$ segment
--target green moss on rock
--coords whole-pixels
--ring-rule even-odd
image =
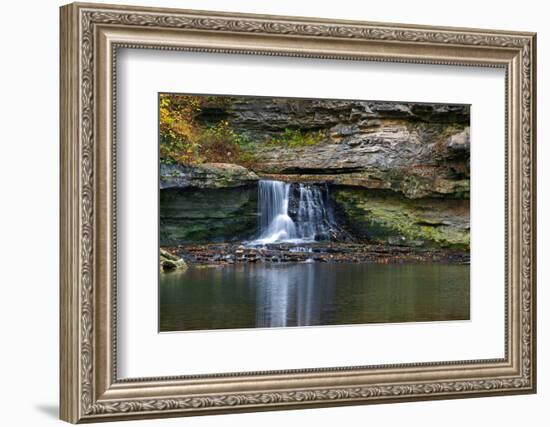
[[[247,239],[254,233],[257,225],[257,187],[253,185],[239,188],[197,189],[171,189],[161,190],[160,197],[160,239],[161,245],[170,246],[186,243],[229,242]]]
[[[159,256],[160,260],[160,270],[162,273],[174,271],[186,271],[188,267],[185,261],[182,259],[164,249],[161,248]]]
[[[424,246],[438,248],[453,248],[465,250],[469,250],[470,241],[469,224],[469,200],[465,199],[424,198],[420,199],[407,199],[395,193],[383,191],[375,191],[356,188],[336,188],[331,193],[334,200],[350,226],[360,237],[372,242],[384,244],[398,244],[406,246]]]

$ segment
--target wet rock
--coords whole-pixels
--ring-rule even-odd
[[[248,248],[239,255],[235,252],[242,250],[236,245],[227,244],[219,245],[181,245],[173,249],[191,266],[216,266],[231,265],[235,263],[243,264],[270,263],[268,264],[315,262],[338,263],[354,262],[373,263],[433,262],[452,262],[469,263],[469,251],[452,248],[435,250],[425,247],[401,245],[398,240],[396,245],[386,243],[380,245],[372,244],[338,243],[319,242],[306,244],[307,250],[303,251],[292,250],[297,246],[286,244],[272,244],[259,248]],[[300,247],[305,247],[302,243]]]
[[[165,272],[178,271],[186,271],[188,267],[185,261],[179,257],[173,254],[168,251],[161,248],[160,251],[160,271],[164,273]]]

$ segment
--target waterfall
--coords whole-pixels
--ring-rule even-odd
[[[260,235],[256,242],[261,244],[283,241],[289,241],[297,238],[296,226],[288,214],[290,188],[290,184],[279,181],[265,180],[260,180],[259,185],[259,191],[258,206],[260,214]]]
[[[300,196],[297,220],[298,224],[298,233],[300,237],[305,240],[330,240],[330,231],[334,222],[331,210],[326,208],[327,204],[321,189],[317,187],[300,184],[299,191]]]
[[[289,214],[289,208],[291,197],[291,184],[280,181],[268,180],[259,180],[258,206],[260,217],[260,228],[258,238],[251,243],[256,244],[263,244],[285,242],[299,243],[330,239],[330,231],[334,223],[331,210],[327,208],[327,200],[321,188],[311,185],[300,184],[298,204],[293,220]]]

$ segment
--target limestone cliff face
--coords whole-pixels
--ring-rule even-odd
[[[412,247],[445,248],[464,250],[468,250],[470,242],[470,227],[469,200],[465,199],[427,198],[413,199],[397,197],[391,192],[353,187],[333,187],[331,191],[331,195],[351,235],[355,236],[358,240],[373,243]]]
[[[248,239],[256,231],[257,223],[257,188],[254,184],[231,188],[173,188],[165,189],[160,192],[160,246],[168,246],[186,243],[233,242]]]
[[[447,124],[451,123],[469,125],[469,105],[403,103],[380,101],[321,100],[313,99],[234,97],[229,97],[227,109],[204,109],[202,114],[206,121],[222,117],[227,118],[234,128],[258,138],[262,135],[269,136],[286,128],[291,127],[307,130],[329,129],[335,126],[342,127],[348,125],[361,125],[364,120],[379,119],[395,119],[420,122]]]
[[[253,171],[236,165],[214,164],[195,166],[161,165],[161,188],[190,189],[194,198],[207,197],[201,203],[188,206],[187,213],[174,218],[176,210],[161,210],[161,220],[166,224],[166,242],[194,241],[196,236],[201,241],[224,241],[249,234],[254,229],[255,181],[266,177],[293,182],[321,183],[328,188],[340,218],[358,240],[414,247],[418,246],[469,249],[470,131],[470,108],[466,105],[421,104],[388,102],[230,97],[223,107],[204,107],[198,119],[208,126],[225,119],[233,130],[247,139],[252,147],[256,160]],[[274,142],[289,129],[319,136],[312,144],[279,144]],[[176,202],[166,199],[167,206]],[[190,201],[191,196],[178,199]]]
[[[223,163],[207,163],[199,165],[186,165],[160,164],[160,189],[179,188],[179,189],[190,188],[214,189],[217,188],[230,188],[250,185],[258,181],[259,177],[253,172],[239,165]]]
[[[294,179],[298,174],[302,180],[329,182],[375,189],[389,189],[403,194],[409,198],[443,195],[462,198],[469,196],[469,157],[470,153],[469,106],[465,105],[420,104],[366,101],[248,98],[231,98],[226,109],[205,109],[202,113],[202,119],[206,122],[224,119],[228,121],[233,129],[248,138],[254,144],[258,158],[257,173],[279,175],[293,175],[288,179]],[[267,143],[282,134],[286,129],[298,129],[302,132],[317,132],[323,136],[316,145],[290,148]]]

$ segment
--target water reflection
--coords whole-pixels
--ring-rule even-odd
[[[320,299],[314,297],[314,293],[315,275],[317,271],[314,264],[310,263],[304,268],[305,272],[305,276],[303,281],[303,285],[298,288],[297,297],[296,324],[299,326],[305,326],[309,325],[320,324],[320,305],[319,303]]]
[[[318,270],[313,263],[305,265],[279,266],[271,268],[262,268],[254,272],[257,279],[256,296],[256,327],[281,327],[288,326],[289,321],[293,326],[304,326],[321,324],[321,317],[320,296],[315,294],[316,275]]]
[[[292,309],[288,306],[293,298],[289,298],[289,292],[292,296],[295,293],[296,279],[292,272],[281,269],[262,269],[257,273],[256,306],[256,327],[282,327],[287,326],[287,320]]]
[[[400,265],[302,263],[304,264],[249,265],[202,269],[191,269],[186,272],[161,275],[160,302],[160,330],[164,331],[239,328],[303,326],[441,320],[461,320],[469,318],[469,267],[461,265],[420,264]]]

